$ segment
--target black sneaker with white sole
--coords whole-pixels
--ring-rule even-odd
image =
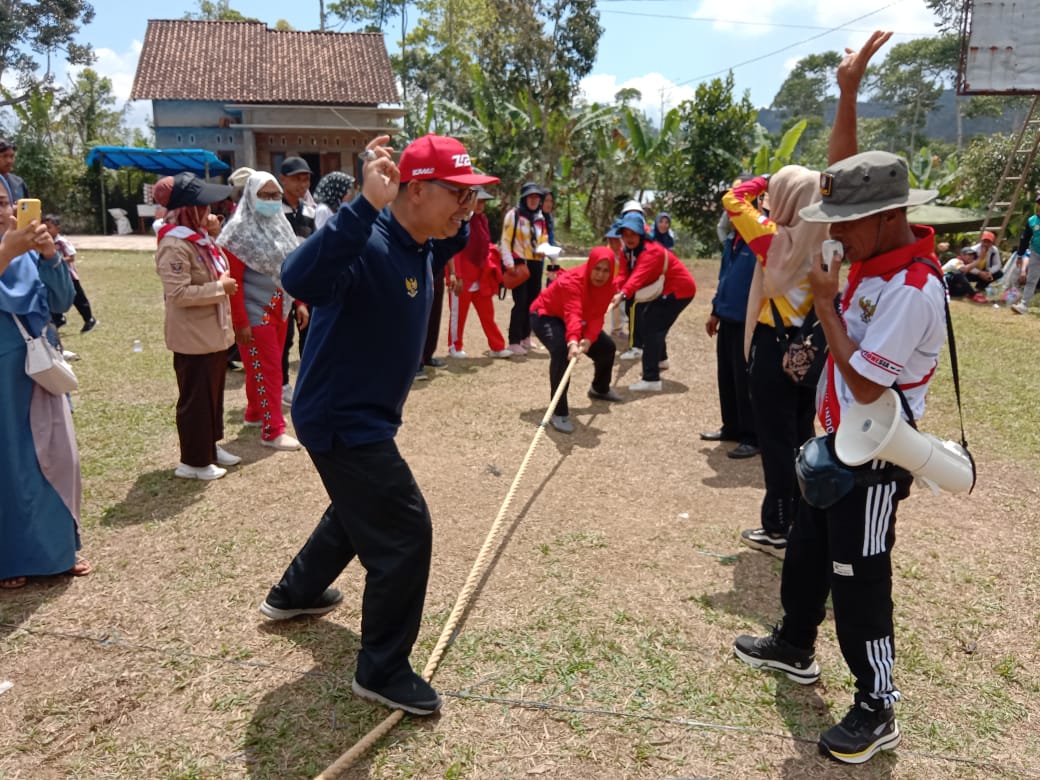
[[[273,620],[285,620],[304,615],[323,615],[335,609],[342,600],[343,596],[339,590],[328,587],[314,603],[306,606],[296,606],[283,602],[275,593],[273,588],[259,608],[262,614]]]
[[[899,744],[901,736],[893,708],[870,709],[865,703],[860,702],[853,705],[841,722],[821,734],[818,745],[821,753],[844,763],[857,764],[866,762],[879,751],[895,749]]]
[[[787,542],[786,534],[777,534],[771,533],[762,528],[745,530],[741,532],[741,542],[750,547],[764,552],[780,559],[785,557]]]
[[[734,643],[734,652],[737,657],[754,668],[760,668],[783,672],[790,679],[800,684],[806,685],[814,683],[819,679],[820,671],[813,651],[799,648],[780,638],[778,627],[774,627],[770,635],[765,637],[738,636]]]
[[[352,690],[360,698],[379,703],[391,708],[402,710],[413,715],[424,716],[432,715],[440,709],[443,703],[441,698],[429,683],[409,668],[391,677],[386,683],[379,685],[362,685],[355,676],[352,682]]]

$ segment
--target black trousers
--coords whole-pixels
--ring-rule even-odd
[[[815,509],[799,500],[797,515],[790,532],[782,572],[781,599],[785,614],[780,635],[795,646],[808,649],[814,647],[818,625],[824,620],[827,595],[832,597],[836,631],[842,654],[856,681],[856,700],[867,703],[873,709],[890,706],[900,697],[893,681],[894,656],[891,550],[894,544],[897,503],[909,494],[911,479],[858,487],[827,510]],[[863,471],[888,464],[875,461],[856,470]]]
[[[337,440],[330,452],[308,452],[332,501],[303,548],[299,551],[272,592],[291,605],[313,604],[356,555],[367,573],[362,601],[361,645],[357,665],[357,680],[365,687],[378,686],[403,669],[410,668],[409,656],[419,631],[430,566],[432,543],[432,525],[427,503],[393,440],[349,448]]]
[[[520,285],[512,290],[513,307],[511,311],[508,329],[508,341],[510,345],[519,343],[523,340],[531,336],[530,307],[542,289],[543,261],[529,259],[526,263],[530,272],[530,277],[524,284]]]
[[[531,313],[530,320],[532,332],[542,343],[550,353],[550,400],[555,393],[566,371],[568,363],[568,349],[564,322],[560,318]],[[593,389],[602,393],[609,391],[616,350],[615,342],[602,330],[595,340],[591,342],[587,355],[594,363]],[[570,414],[566,388],[557,405],[555,413],[561,417]]]
[[[93,317],[90,304],[79,279],[72,279],[75,291],[75,296],[73,301],[73,305],[83,320],[86,325]]]
[[[976,292],[984,292],[989,285],[1003,277],[1003,271],[1001,270],[993,272],[991,281],[986,281],[980,278],[970,277],[973,281]]]
[[[441,323],[445,289],[445,281],[443,273],[434,274],[432,304],[422,356],[422,362],[419,367],[428,364],[433,357],[437,346]]]
[[[749,362],[751,401],[761,456],[766,493],[761,508],[761,527],[768,532],[786,534],[793,520],[799,493],[794,468],[795,457],[801,444],[814,435],[815,392],[811,389],[797,387],[782,371],[782,350],[772,326],[758,323],[754,331]]]
[[[716,335],[717,361],[717,377],[723,438],[727,440],[735,440],[745,444],[757,445],[757,437],[751,404],[748,363],[744,356],[744,321],[731,321],[720,318]]]
[[[176,410],[176,423],[179,440],[181,462],[188,466],[203,467],[216,462],[216,443],[224,437],[223,424],[224,394],[227,364],[227,350],[195,356],[174,352],[173,359],[179,392]]]
[[[635,304],[632,311],[638,326],[640,337],[643,343],[642,366],[642,379],[646,381],[658,381],[660,377],[660,362],[668,359],[666,340],[667,333],[679,315],[691,302],[693,297],[678,299],[670,295],[663,295],[651,301]]]
[[[297,323],[295,312],[295,308],[293,306],[287,326],[282,358],[282,384],[285,385],[289,384],[289,365],[291,353],[291,349],[294,341],[294,332],[299,333],[299,341],[298,354],[302,359],[307,333],[307,328],[300,329]]]

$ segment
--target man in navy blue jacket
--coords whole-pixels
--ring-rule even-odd
[[[410,143],[395,166],[386,135],[374,139],[365,150],[362,193],[287,257],[280,280],[289,294],[313,306],[292,412],[296,432],[315,464],[331,502],[311,536],[261,605],[261,613],[274,620],[328,613],[342,600],[342,594],[330,586],[356,554],[367,573],[362,606],[361,646],[352,688],[357,695],[417,715],[431,715],[442,705],[438,693],[410,667],[409,654],[418,635],[430,564],[433,529],[426,501],[393,440],[401,423],[401,412],[421,356],[431,306],[433,278],[465,246],[477,185],[496,183],[498,178],[474,174],[464,146],[454,138],[429,135]]]
[[[728,457],[738,459],[753,457],[758,454],[757,437],[750,399],[747,361],[744,355],[744,334],[747,300],[754,270],[757,260],[753,252],[735,231],[729,230],[723,238],[723,253],[717,290],[712,302],[712,311],[704,327],[709,338],[717,335],[717,376],[722,425],[718,431],[700,433],[700,439],[707,441],[738,441],[738,446],[727,453]]]

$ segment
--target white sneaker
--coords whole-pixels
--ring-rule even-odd
[[[662,389],[662,383],[660,380],[654,381],[647,381],[641,379],[641,380],[629,386],[630,391],[638,392],[661,391]]]
[[[449,357],[456,359],[465,359],[468,357],[465,351],[461,350],[456,350],[453,348],[449,348]]]
[[[301,448],[301,443],[293,437],[284,433],[272,440],[261,440],[261,445],[281,451],[295,451]]]
[[[243,458],[232,454],[217,445],[216,447],[217,465],[220,466],[233,466],[239,464]]]
[[[204,467],[193,467],[180,463],[175,470],[175,477],[186,479],[197,479],[207,481],[218,479],[224,476],[228,472],[224,468],[211,464]]]
[[[1022,302],[1017,302],[1019,303],[1014,304],[1009,307],[1014,313],[1022,315],[1026,314],[1028,310],[1028,305]]]
[[[550,417],[550,423],[554,429],[562,433],[568,434],[573,433],[575,429],[573,424],[569,420],[567,416],[555,415]]]
[[[619,358],[623,360],[632,360],[641,358],[643,351],[641,348],[633,347],[619,355]]]
[[[261,427],[263,423],[261,420],[251,421],[243,418],[243,423],[242,423],[244,427]]]
[[[659,370],[667,370],[671,367],[668,360],[661,360],[659,363]]]
[[[62,353],[63,358],[67,361],[70,362],[76,361],[80,359],[80,356],[78,354],[68,350],[63,350]]]
[[[508,345],[507,349],[514,355],[526,355],[527,351],[520,343]]]
[[[504,349],[496,351],[489,351],[489,356],[493,358],[511,358],[515,352],[505,347]]]

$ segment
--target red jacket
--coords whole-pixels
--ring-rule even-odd
[[[685,265],[669,250],[654,242],[648,240],[644,242],[642,251],[638,254],[635,267],[632,272],[622,279],[619,289],[629,299],[633,298],[636,291],[651,284],[665,272],[663,295],[672,295],[678,299],[694,298],[696,291],[695,281]],[[667,256],[667,269],[665,269],[665,260]]]
[[[479,292],[483,297],[497,294],[501,280],[501,257],[499,251],[490,241],[489,222],[485,214],[474,214],[470,221],[470,233],[465,249],[453,257],[452,266],[457,277],[462,280],[463,289],[469,290],[475,282],[480,284]]]
[[[544,289],[531,305],[530,311],[541,315],[559,318],[564,322],[567,341],[579,341],[584,338],[593,341],[598,337],[603,328],[604,315],[613,297],[615,289],[613,282],[615,259],[613,251],[606,247],[595,247],[584,264],[565,270],[558,275],[555,281]],[[594,288],[589,278],[589,273],[601,260],[608,260],[610,275],[606,284]]]

